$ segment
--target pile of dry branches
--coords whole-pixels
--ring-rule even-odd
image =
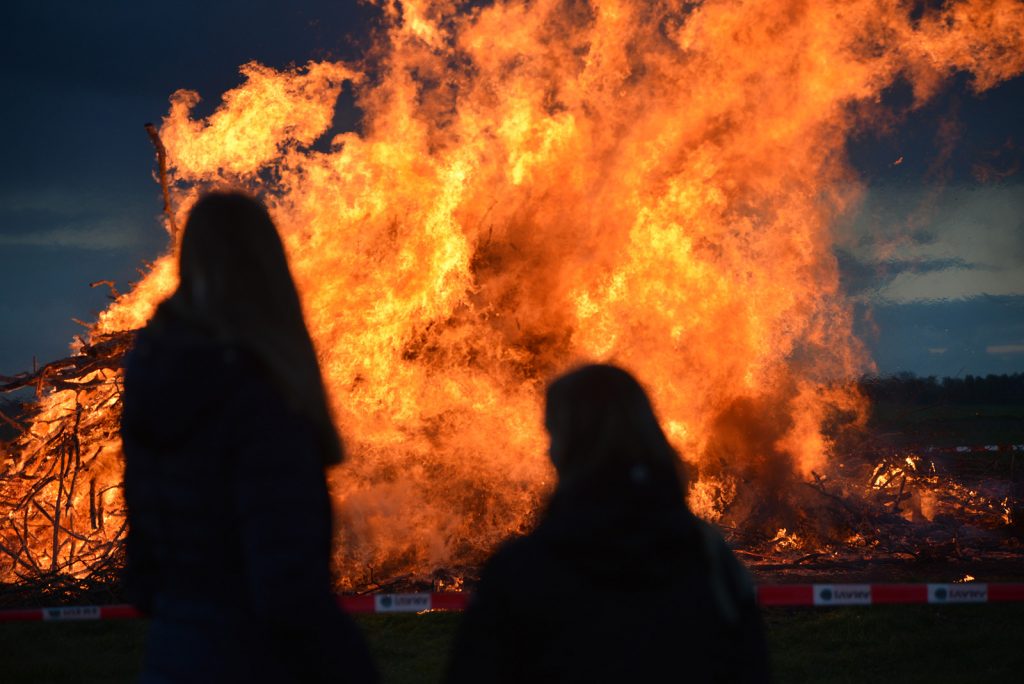
[[[121,488],[122,466],[119,431],[121,409],[122,361],[133,339],[132,331],[96,337],[81,345],[79,353],[13,377],[0,376],[0,394],[30,387],[36,390],[36,401],[20,416],[0,415],[0,419],[17,434],[7,444],[0,444],[0,552],[0,603],[24,603],[39,600],[56,600],[114,586],[121,565],[126,524]]]
[[[727,537],[741,548],[739,552],[756,572],[835,577],[859,573],[873,577],[879,573],[898,578],[901,572],[946,573],[981,563],[1003,573],[1024,561],[1024,550],[1014,518],[1017,512],[1015,483],[998,472],[963,472],[963,468],[940,458],[931,458],[884,446],[861,444],[857,452],[834,456],[844,461],[843,474],[826,477],[814,474],[812,480],[800,483],[806,492],[826,505],[828,534],[823,537],[805,529],[781,529],[773,539],[752,541],[739,530],[727,530]]]

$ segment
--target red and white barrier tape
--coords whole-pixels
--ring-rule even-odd
[[[1024,602],[1024,584],[992,584],[972,582],[967,583],[895,584],[801,584],[761,585],[757,587],[757,600],[762,607],[794,606],[814,606],[818,607],[893,604],[958,604],[1004,602]],[[351,614],[424,612],[429,610],[460,611],[466,608],[470,593],[429,593],[381,594],[358,596],[339,596],[338,603]],[[0,610],[0,622],[29,621],[70,621],[138,618],[142,616],[133,606],[119,605],[61,607]]]
[[[993,584],[970,582],[966,583],[890,584],[818,584],[762,585],[757,587],[758,602],[762,606],[829,606],[903,604],[952,604],[1024,601],[1024,584]]]
[[[420,612],[434,610],[460,611],[465,609],[469,597],[469,593],[439,593],[380,594],[357,596],[338,596],[338,603],[346,612],[354,614]],[[114,605],[49,607],[0,610],[0,622],[29,621],[72,621],[140,618],[144,616],[135,607],[127,604]]]

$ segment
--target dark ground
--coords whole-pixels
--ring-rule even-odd
[[[1024,670],[1024,603],[952,606],[894,606],[823,609],[769,609],[765,614],[776,682],[926,682],[930,684],[949,682],[1015,682]],[[143,621],[111,621],[87,623],[13,623],[0,625],[0,680],[12,684],[35,682],[130,682],[137,675],[147,626]],[[360,616],[358,620],[368,636],[385,684],[438,681],[460,616],[456,613],[434,613],[422,615]]]
[[[880,402],[873,405],[869,431],[878,439],[894,445],[931,446],[942,447],[1024,443],[1024,404],[991,404],[957,405],[945,404],[917,406],[893,402]]]

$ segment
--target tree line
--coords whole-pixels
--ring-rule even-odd
[[[1024,404],[1024,373],[979,376],[971,375],[938,378],[934,376],[920,377],[912,373],[905,372],[887,376],[868,376],[861,379],[860,386],[865,395],[873,402],[884,401],[921,405],[960,404]]]

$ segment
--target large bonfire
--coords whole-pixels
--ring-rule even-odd
[[[871,366],[855,336],[832,250],[835,221],[858,203],[859,183],[846,158],[846,141],[892,114],[881,112],[881,94],[898,82],[910,85],[916,107],[928,101],[955,72],[969,72],[974,90],[983,91],[1024,71],[1024,4],[1014,0],[961,0],[930,9],[897,0],[706,0],[503,0],[482,4],[440,0],[385,1],[372,51],[359,63],[318,62],[280,71],[252,62],[241,67],[243,81],[207,119],[192,119],[197,93],[177,91],[161,127],[175,202],[171,246],[130,293],[117,297],[70,360],[29,378],[40,386],[39,404],[3,464],[0,579],[58,573],[82,578],[115,557],[124,531],[119,433],[120,358],[131,337],[175,286],[175,231],[199,193],[212,187],[244,187],[265,199],[284,238],[349,460],[331,476],[339,519],[338,571],[342,588],[359,587],[383,578],[477,564],[499,541],[528,527],[552,482],[541,421],[541,390],[552,375],[584,360],[610,360],[632,370],[647,385],[672,442],[691,465],[691,503],[700,514],[753,532],[814,525],[797,499],[798,481],[830,477],[832,438],[822,425],[862,420],[865,406],[849,380]],[[362,116],[360,128],[327,138],[342,89],[351,87]]]

